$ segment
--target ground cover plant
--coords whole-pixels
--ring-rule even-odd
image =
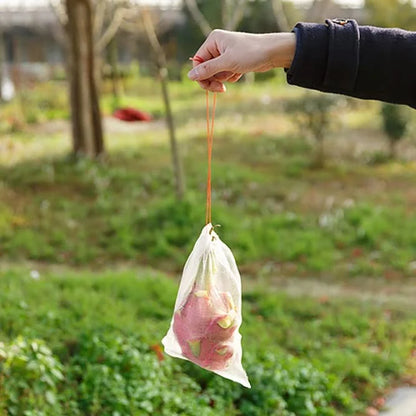
[[[69,158],[68,123],[62,120],[26,127],[13,135],[7,127],[0,140],[0,415],[137,415],[160,414],[313,416],[318,415],[356,415],[387,389],[402,380],[414,380],[415,310],[414,306],[416,229],[415,205],[414,120],[409,122],[408,135],[398,143],[396,160],[389,159],[377,103],[347,102],[339,115],[338,130],[327,134],[325,167],[317,170],[313,158],[314,143],[307,140],[285,112],[287,102],[299,98],[300,90],[282,87],[281,79],[273,79],[261,84],[233,86],[219,99],[214,140],[213,193],[213,222],[221,224],[219,235],[233,250],[243,276],[243,356],[253,389],[248,391],[188,364],[162,356],[160,340],[168,327],[177,288],[177,277],[204,222],[206,138],[204,132],[204,95],[189,83],[173,84],[171,90],[187,185],[186,198],[178,202],[174,197],[168,137],[161,119],[163,106],[149,79],[137,84],[125,99],[127,103],[153,113],[157,120],[147,125],[125,125],[106,117],[108,155],[99,161]],[[44,117],[57,118],[52,100]],[[110,114],[110,97],[103,96],[105,114]],[[281,284],[282,278],[291,282],[289,288]],[[315,282],[319,295],[311,287]],[[338,295],[330,295],[336,286]]]
[[[23,414],[21,409],[30,409],[36,414],[153,414],[217,414],[221,411],[237,415],[328,415],[355,414],[391,381],[404,373],[412,345],[415,341],[416,329],[411,310],[398,307],[389,308],[388,317],[384,308],[348,299],[334,299],[326,301],[287,296],[281,293],[270,293],[269,288],[259,285],[245,292],[244,303],[246,319],[242,329],[244,348],[247,353],[244,359],[254,389],[249,390],[204,371],[191,364],[169,358],[161,353],[160,341],[169,322],[178,281],[152,270],[99,272],[61,268],[49,271],[47,267],[37,274],[27,268],[14,268],[1,272],[0,287],[0,333],[2,341],[0,348],[1,385],[0,408],[12,415]]]
[[[309,167],[309,144],[299,138],[291,136],[272,136],[266,132],[254,137],[252,132],[220,132],[217,136],[214,159],[214,221],[222,225],[222,233],[234,250],[238,262],[243,268],[255,262],[263,263],[272,260],[286,267],[295,265],[298,273],[314,273],[337,269],[337,275],[376,275],[395,274],[414,276],[414,253],[416,246],[414,201],[416,197],[412,184],[414,179],[414,164],[393,164],[376,167],[354,163],[330,166],[324,170],[314,170]],[[159,265],[165,270],[180,270],[185,253],[190,251],[194,237],[200,230],[204,206],[205,170],[200,168],[205,152],[203,137],[191,137],[182,144],[188,191],[184,200],[179,202],[172,195],[173,184],[167,144],[148,144],[151,133],[143,133],[144,143],[136,148],[113,152],[105,162],[73,161],[65,157],[49,156],[0,168],[3,190],[0,206],[1,257],[17,259],[22,258],[71,264],[103,263],[110,261],[133,260],[140,263]],[[240,146],[238,155],[232,150]],[[26,138],[28,142],[40,139]]]

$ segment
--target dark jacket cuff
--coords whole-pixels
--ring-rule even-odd
[[[360,33],[357,23],[353,20],[326,20],[326,24],[298,23],[294,29],[297,41],[295,56],[291,67],[286,74],[289,83],[308,88],[318,88],[324,90],[331,90],[336,89],[346,92],[354,90],[359,64],[359,43]]]
[[[312,88],[316,85],[321,85],[325,75],[328,51],[328,39],[327,26],[322,24],[304,23],[298,23],[293,30],[296,35],[296,46],[295,55],[291,66],[287,72],[287,77],[288,83],[308,88]]]

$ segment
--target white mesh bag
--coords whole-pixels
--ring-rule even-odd
[[[173,317],[167,334],[162,341],[166,353],[172,356],[188,360],[219,375],[239,383],[246,387],[251,387],[241,362],[242,356],[241,337],[239,330],[242,321],[241,308],[241,278],[232,252],[220,239],[210,222],[203,229],[185,265],[180,283],[175,305]]]

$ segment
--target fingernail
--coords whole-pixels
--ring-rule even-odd
[[[192,80],[197,80],[199,77],[198,69],[196,67],[194,68],[188,72],[188,78]]]

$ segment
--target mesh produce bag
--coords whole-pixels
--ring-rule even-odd
[[[202,367],[250,388],[249,381],[241,363],[242,354],[241,337],[239,330],[242,321],[241,312],[241,279],[231,250],[223,243],[215,232],[211,224],[207,224],[203,229],[184,267],[170,328],[162,342],[167,353],[172,356],[189,360]]]
[[[242,321],[241,310],[241,278],[232,252],[220,239],[211,223],[211,166],[213,119],[209,125],[208,96],[207,92],[208,175],[207,194],[207,208],[206,225],[203,229],[184,267],[179,289],[176,300],[173,317],[167,334],[162,341],[167,354],[193,362],[203,368],[239,383],[246,387],[251,387],[241,362],[242,356],[241,337],[239,330]]]

